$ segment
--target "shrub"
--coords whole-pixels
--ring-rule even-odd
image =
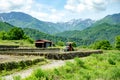
[[[54,72],[56,75],[60,75],[60,71],[58,69],[54,69]]]
[[[13,80],[21,80],[21,76],[13,76]]]
[[[25,80],[38,80],[35,76],[31,75],[33,76],[30,76],[24,79]]]
[[[109,59],[108,60],[110,61],[107,61],[111,63],[114,62],[112,63],[120,62],[120,57],[119,59],[120,55],[120,52],[116,52],[118,53],[109,53],[108,57],[109,55]]]
[[[12,61],[14,62],[9,62],[5,63],[6,65],[6,70],[11,70],[19,67],[17,62]]]
[[[28,66],[32,65],[32,60],[27,60],[26,59],[25,64]]]
[[[19,67],[17,62],[13,62],[15,61],[11,62],[0,63],[0,70],[10,70],[15,69]]]
[[[73,68],[70,66],[65,66],[64,68],[66,72],[66,73],[70,73],[73,72]]]
[[[24,35],[24,30],[23,32],[22,28],[15,27],[11,29],[8,34],[9,34],[10,38],[10,40],[18,40],[23,39]]]
[[[77,47],[77,45],[74,41],[72,44],[73,47]]]
[[[109,64],[114,65],[117,63],[112,59],[110,57],[108,60]]]
[[[38,69],[33,72],[33,73],[35,77],[39,79],[42,78],[46,77],[46,75],[44,71],[40,69]]]
[[[60,41],[58,41],[57,44],[59,46],[64,46],[66,44],[64,42]]]
[[[25,61],[20,61],[19,64],[19,65],[23,70],[26,66]]]
[[[91,77],[92,79],[91,73],[87,71],[86,70],[83,76],[85,80],[92,80]]]
[[[41,61],[43,61],[43,59],[35,59],[31,62],[33,62],[33,64],[35,64]]]
[[[120,50],[120,36],[117,36],[115,39],[115,48],[119,50]]]
[[[107,70],[105,78],[107,78],[104,80],[120,80],[120,67],[119,66],[116,66],[109,68],[109,70]]]
[[[76,58],[74,59],[77,65],[81,67],[85,67],[84,64],[85,63],[81,60],[79,59],[81,58]]]
[[[95,57],[97,60],[102,61],[105,59],[103,55],[97,54],[91,54],[91,56]]]
[[[109,41],[105,40],[101,40],[103,41],[98,41],[93,44],[93,48],[96,49],[101,49],[108,50],[112,49],[112,47]]]
[[[35,64],[39,62],[44,61],[44,59],[35,59],[33,60],[28,60],[15,62],[15,61],[10,62],[0,63],[0,71],[5,70],[10,70],[19,68],[23,69],[27,66],[29,66]]]
[[[0,31],[0,39],[5,40],[9,38],[9,37],[8,33],[4,31]]]
[[[6,67],[5,63],[0,63],[0,71],[3,70],[5,70],[5,65]]]
[[[66,66],[69,66],[73,67],[74,65],[75,64],[69,61],[67,61],[66,64]]]
[[[28,40],[27,41],[32,44],[33,42],[34,44],[34,40],[26,35],[24,35],[24,40]]]
[[[35,43],[33,42],[35,41],[30,38],[28,38],[27,41],[32,44]]]

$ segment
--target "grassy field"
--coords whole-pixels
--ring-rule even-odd
[[[93,54],[90,56],[83,58],[76,58],[75,57],[74,62],[67,62],[65,66],[58,68],[50,70],[46,70],[38,69],[33,72],[31,76],[26,77],[25,79],[21,79],[21,77],[19,76],[14,77],[14,80],[120,80],[120,51],[116,50],[107,50],[102,54]],[[0,55],[0,63],[16,61],[26,60],[38,58],[40,57],[32,56],[20,56]],[[19,45],[21,47],[34,47],[34,43],[32,44],[25,40],[0,40],[0,45]],[[4,75],[13,73],[19,70],[19,67],[16,71],[16,69],[14,69],[11,71],[3,70],[0,74],[0,75]],[[80,51],[86,51],[86,49],[82,48],[84,49],[80,49]],[[79,50],[79,49],[80,48],[76,49]],[[88,48],[87,50],[89,50]],[[21,68],[20,70],[22,70]]]
[[[108,51],[104,51],[104,54],[92,54],[91,56],[84,58],[80,59],[82,58],[76,58],[75,57],[74,62],[67,62],[65,66],[55,69],[51,70],[44,70],[38,69],[34,71],[32,75],[22,80],[120,80],[120,51],[112,50]],[[16,78],[13,79],[15,80],[20,80],[20,77],[16,77]]]
[[[16,45],[21,47],[25,46],[23,47],[34,47],[34,42],[33,44],[26,40],[0,40],[0,45]]]

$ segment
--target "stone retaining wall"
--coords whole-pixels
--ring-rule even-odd
[[[75,51],[65,52],[61,52],[59,48],[42,48],[44,49],[38,48],[33,48],[29,49],[31,48],[27,49],[28,48],[24,49],[17,48],[13,49],[9,48],[4,49],[6,48],[1,49],[3,48],[0,49],[0,54],[4,54],[2,55],[6,54],[11,55],[23,55],[21,56],[26,55],[32,55],[41,56],[45,56],[45,58],[50,59],[54,59],[58,60],[62,59],[60,60],[72,59],[76,57],[83,57],[88,56],[92,54],[100,54],[104,52],[100,50],[86,51]]]
[[[100,50],[96,50],[94,51],[74,51],[68,52],[64,52],[61,54],[54,54],[56,53],[52,54],[47,54],[46,53],[45,58],[50,59],[54,59],[58,60],[62,59],[60,60],[72,59],[76,57],[83,57],[88,56],[92,54],[100,54],[104,52]]]
[[[12,54],[16,54],[19,53],[17,54],[22,53],[20,54],[24,53],[22,54],[27,53],[38,53],[51,52],[49,53],[53,52],[52,53],[56,52],[60,52],[60,48],[0,48],[0,54],[8,54],[8,53]]]
[[[18,48],[20,46],[15,45],[17,46],[13,45],[0,45],[0,48]]]

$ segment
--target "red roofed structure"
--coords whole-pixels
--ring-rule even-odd
[[[52,41],[42,39],[40,40],[36,40],[35,45],[36,47],[41,48],[45,48],[53,46],[52,45]]]

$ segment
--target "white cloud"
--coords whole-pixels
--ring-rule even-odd
[[[49,17],[50,20],[54,22],[58,22],[59,21],[64,20],[65,16],[66,16],[64,12],[54,12],[56,13],[52,13]]]
[[[0,3],[0,11],[10,10],[9,9],[10,5],[7,1],[6,3],[5,0],[1,0]]]
[[[65,9],[72,10],[74,10],[75,7],[71,5],[65,5]]]
[[[38,3],[39,2],[35,2],[35,0],[0,0],[0,11],[1,13],[14,11],[23,12],[33,16],[34,17],[40,20],[47,21],[57,22],[63,20],[61,19],[65,16],[64,12],[62,12],[58,10],[57,10],[54,8],[50,6]]]
[[[67,0],[67,3],[64,7],[65,9],[70,10],[75,12],[79,12],[77,13],[87,10],[93,10],[104,11],[106,8],[106,6],[109,1],[103,0]]]
[[[33,2],[33,0],[0,0],[0,11],[2,12],[6,12],[20,10],[18,11],[23,10],[30,8],[30,7]]]
[[[46,4],[42,4],[37,1],[39,0],[0,0],[0,13],[4,12],[17,11],[23,12],[29,14],[38,19],[45,21],[50,21],[55,22],[62,21],[66,21],[73,18],[88,17],[90,16],[87,14],[90,14],[94,16],[94,11],[95,12],[97,11],[101,12],[105,11],[108,5],[113,2],[120,3],[120,0],[65,0],[67,1],[65,5],[64,4],[64,9],[60,10],[51,6],[50,6]],[[92,12],[93,14],[91,14]]]
[[[86,5],[80,4],[78,5],[76,10],[78,11],[76,12],[80,12],[83,11],[86,7],[84,6]]]
[[[71,11],[75,11],[75,8],[77,8],[78,4],[76,4],[76,1],[79,1],[77,0],[67,0],[67,4],[63,7],[66,9]]]

